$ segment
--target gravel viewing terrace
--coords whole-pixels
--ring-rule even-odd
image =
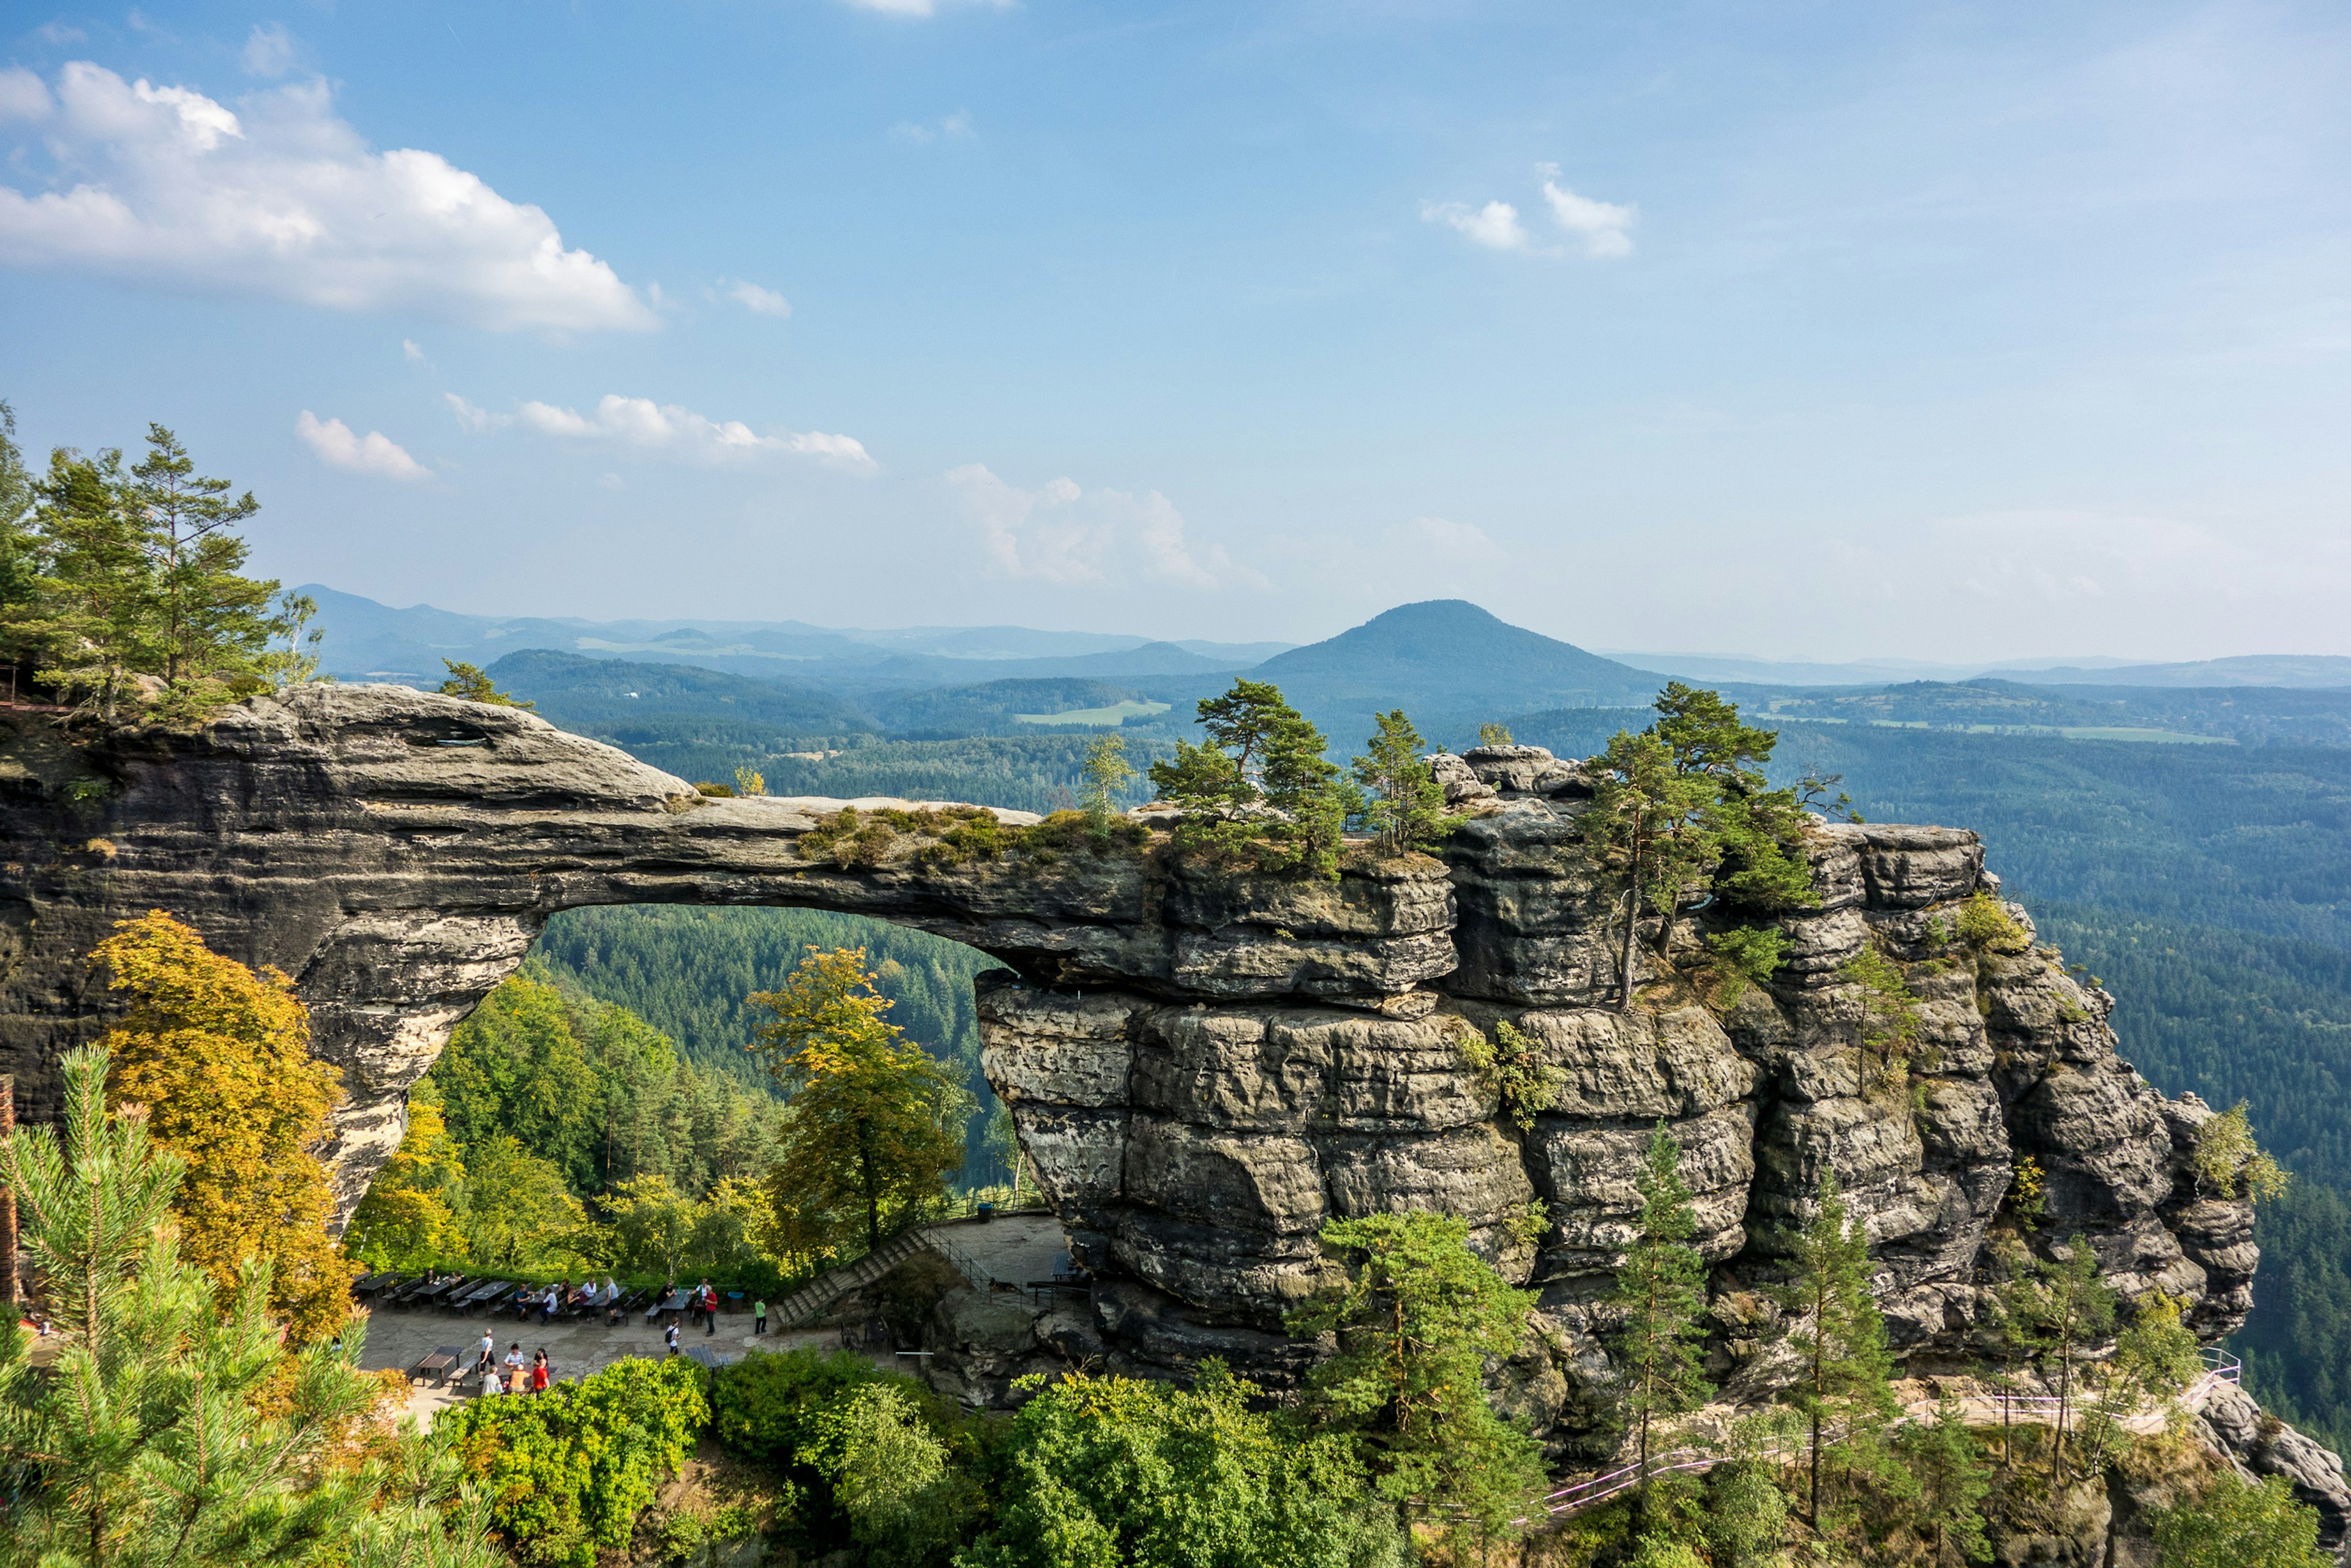
[[[611,1328],[597,1321],[518,1322],[509,1313],[492,1319],[395,1307],[371,1314],[360,1364],[366,1368],[407,1371],[437,1350],[455,1347],[460,1357],[454,1374],[416,1380],[411,1385],[409,1410],[425,1427],[440,1409],[478,1396],[478,1382],[469,1375],[484,1332],[494,1333],[500,1359],[518,1342],[526,1357],[544,1347],[556,1381],[578,1378],[631,1356],[659,1357],[666,1354],[662,1325],[647,1323],[641,1311]],[[1051,1276],[1055,1264],[1067,1256],[1061,1227],[1050,1213],[1008,1215],[987,1223],[966,1220],[927,1228],[925,1238],[946,1242],[938,1250],[968,1275],[974,1266],[994,1279],[1022,1286]],[[728,1311],[725,1297],[714,1333],[682,1325],[680,1348],[704,1347],[726,1362],[754,1350],[780,1351],[805,1345],[838,1348],[839,1328],[826,1325],[754,1336],[749,1311]],[[920,1375],[921,1358],[883,1351],[872,1354],[877,1364]]]

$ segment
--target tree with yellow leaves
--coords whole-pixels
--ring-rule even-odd
[[[110,1103],[145,1104],[154,1143],[186,1161],[187,1175],[172,1201],[183,1256],[204,1270],[225,1300],[236,1291],[246,1261],[267,1258],[273,1266],[269,1304],[287,1319],[298,1342],[325,1337],[345,1320],[353,1266],[326,1233],[332,1202],[324,1166],[314,1152],[328,1135],[329,1113],[342,1097],[336,1070],[308,1053],[308,1016],[284,973],[266,967],[260,973],[210,951],[194,929],[162,911],[121,922],[91,956],[110,973],[110,987],[131,997],[125,1019],[99,1043],[111,1055]]]
[[[876,990],[862,949],[811,949],[780,988],[748,998],[774,1015],[758,1031],[758,1050],[783,1090],[789,1111],[769,1186],[779,1237],[795,1251],[814,1250],[860,1219],[868,1247],[878,1245],[885,1226],[936,1197],[964,1160],[962,1124],[970,1108],[969,1096],[950,1072],[885,1019],[892,1003]]]

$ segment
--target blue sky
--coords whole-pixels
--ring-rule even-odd
[[[487,7],[338,3],[266,9],[191,5],[100,14],[15,6],[0,50],[0,381],[27,445],[131,444],[152,417],[259,497],[256,564],[287,580],[476,612],[771,618],[867,625],[1004,622],[1180,636],[1314,639],[1406,599],[1460,595],[1545,632],[1596,646],[1956,659],[2097,653],[2166,658],[2351,646],[2351,16],[2339,5],[2064,6],[988,4],[962,0]]]

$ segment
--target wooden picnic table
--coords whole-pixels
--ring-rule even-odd
[[[459,1347],[444,1346],[423,1357],[408,1370],[407,1378],[413,1383],[423,1377],[434,1379],[443,1378],[459,1364],[462,1354]]]
[[[384,1296],[400,1287],[411,1282],[414,1277],[392,1271],[381,1271],[371,1273],[354,1284],[354,1293]]]
[[[458,1311],[469,1313],[475,1308],[490,1303],[515,1287],[509,1281],[487,1280],[476,1283],[465,1291],[451,1298],[447,1304]]]
[[[654,1322],[663,1313],[683,1313],[689,1298],[689,1293],[683,1291],[672,1292],[664,1299],[648,1306],[645,1310],[644,1316],[648,1323]]]

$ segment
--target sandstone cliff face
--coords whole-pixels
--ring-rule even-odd
[[[2204,1106],[2161,1097],[2116,1055],[2109,997],[2075,980],[2044,947],[2002,956],[1951,939],[1953,912],[1991,881],[1974,834],[1944,828],[1818,825],[1809,839],[1819,905],[1784,920],[1790,953],[1772,982],[1711,1008],[1675,980],[1617,1014],[1604,904],[1581,851],[1582,772],[1531,747],[1493,747],[1441,762],[1449,795],[1482,810],[1437,858],[1365,862],[1328,885],[1219,874],[1150,852],[1063,845],[960,862],[916,820],[860,850],[855,864],[801,843],[842,801],[703,799],[680,781],[527,715],[389,687],[309,688],[242,705],[194,737],[141,731],[71,747],[42,729],[18,734],[0,760],[0,1060],[33,1117],[53,1110],[57,1057],[106,1025],[81,957],[115,919],[159,906],[191,919],[220,952],[291,973],[350,1092],[333,1156],[347,1206],[399,1140],[404,1092],[556,910],[628,902],[804,904],[868,915],[953,936],[1004,961],[980,995],[985,1063],[1096,1288],[1093,1326],[1113,1359],[1177,1370],[1214,1353],[1279,1381],[1313,1354],[1280,1333],[1281,1315],[1329,1274],[1314,1234],[1329,1218],[1433,1207],[1468,1218],[1487,1257],[1541,1293],[1547,1351],[1511,1369],[1513,1399],[1571,1438],[1586,1386],[1605,1369],[1593,1314],[1635,1211],[1635,1152],[1661,1120],[1681,1146],[1723,1302],[1723,1375],[1761,1379],[1752,1291],[1823,1169],[1834,1169],[1868,1227],[1896,1343],[1916,1359],[1963,1355],[1976,1319],[1983,1235],[2024,1157],[2048,1172],[2048,1236],[2085,1238],[2121,1288],[2179,1295],[2208,1338],[2242,1321],[2255,1259],[2246,1206],[2198,1194],[2189,1161]],[[1867,1082],[1856,993],[1837,969],[1873,942],[1900,961],[1922,1004],[1923,1051],[1898,1089]],[[1509,1019],[1561,1076],[1558,1101],[1522,1131],[1460,1049]]]

